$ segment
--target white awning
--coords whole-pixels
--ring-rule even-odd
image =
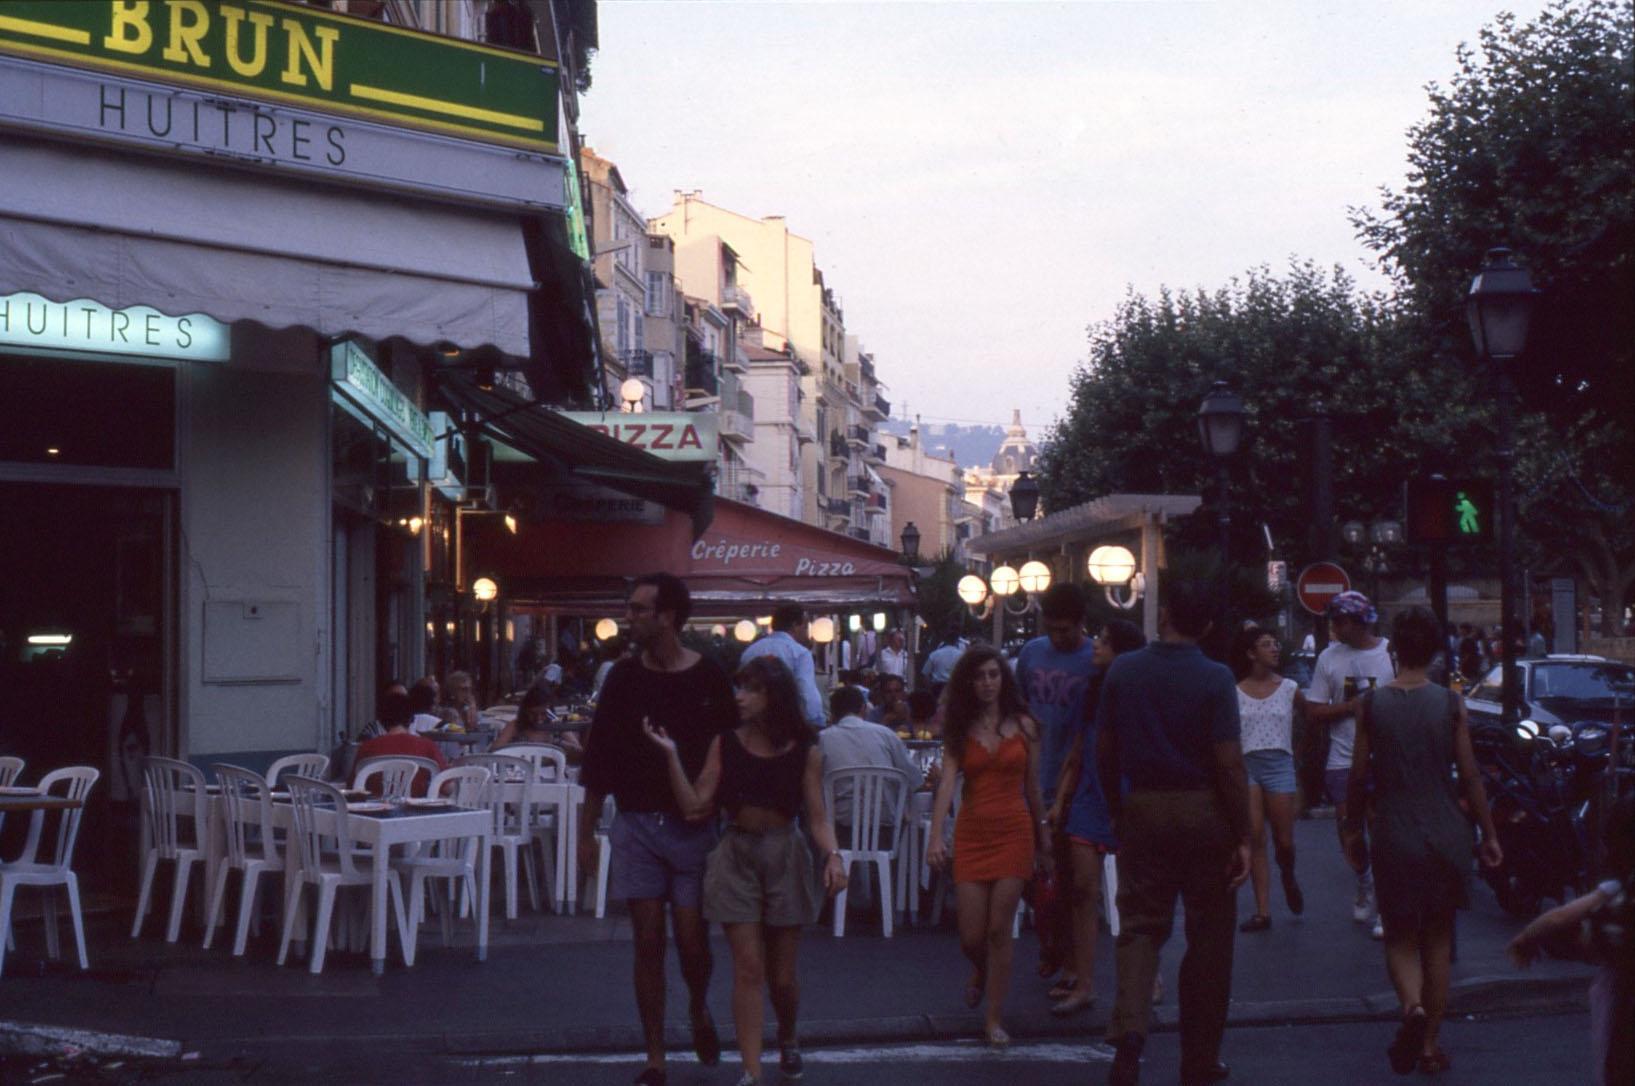
[[[16,140],[6,137],[0,152],[0,295],[30,290],[58,302],[88,297],[116,309],[144,303],[170,315],[202,312],[225,322],[250,319],[272,327],[302,325],[326,335],[354,332],[378,339],[397,335],[426,345],[445,339],[467,349],[489,344],[513,356],[529,356],[527,292],[534,287],[518,219],[494,213],[412,201],[387,193],[369,194],[109,153],[87,147]]]

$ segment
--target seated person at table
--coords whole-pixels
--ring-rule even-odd
[[[547,716],[549,697],[545,691],[536,686],[529,689],[520,705],[515,719],[504,727],[495,740],[492,749],[497,750],[511,744],[524,743],[544,743],[558,746],[574,761],[582,751],[582,746],[576,733],[553,728]]]
[[[411,756],[427,758],[435,762],[440,769],[447,768],[447,762],[435,742],[409,730],[414,716],[411,706],[411,694],[391,693],[384,697],[379,711],[381,722],[386,728],[385,733],[362,743],[357,752],[355,764],[361,765],[370,758]],[[423,769],[417,775],[411,790],[413,795],[424,795],[430,779],[430,772]],[[379,794],[379,778],[371,782],[371,790]]]
[[[426,676],[417,680],[409,689],[410,708],[412,717],[410,730],[416,734],[441,728],[445,719],[437,712],[440,695],[440,687],[435,677]]]
[[[911,735],[911,718],[908,699],[903,678],[892,674],[884,674],[879,680],[875,707],[868,712],[866,719],[873,723],[882,725],[905,736]]]
[[[387,729],[383,721],[383,711],[384,699],[393,695],[407,696],[407,686],[400,680],[392,679],[382,689],[382,706],[377,707],[377,717],[362,727],[359,731],[357,738],[360,743],[384,735]]]
[[[916,691],[909,695],[908,701],[912,735],[916,738],[940,738],[942,731],[942,713],[936,697],[928,691]]]
[[[864,698],[855,688],[841,687],[832,692],[830,704],[834,722],[817,735],[825,774],[838,770],[861,768],[891,768],[903,772],[909,792],[921,787],[924,777],[903,742],[890,728],[863,719]],[[833,818],[838,838],[845,845],[851,844],[852,790],[850,781],[837,781],[835,785]],[[896,828],[882,825],[880,832],[879,847],[890,848]]]
[[[472,675],[468,671],[458,670],[448,674],[444,695],[445,702],[438,714],[453,724],[457,724],[468,732],[478,730],[478,709]]]

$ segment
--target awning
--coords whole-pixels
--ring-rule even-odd
[[[593,615],[614,613],[622,606],[632,577],[658,569],[675,573],[687,582],[699,617],[760,616],[779,603],[796,602],[813,609],[860,609],[913,605],[912,574],[893,551],[741,503],[718,498],[710,530],[695,539],[685,518],[672,513],[656,524],[558,520],[522,524],[514,536],[487,517],[467,525],[464,543],[468,575],[497,577],[511,601],[546,605],[566,613]]]
[[[518,217],[212,169],[13,137],[8,132],[0,148],[0,295],[32,290],[57,303],[87,298],[117,309],[143,303],[170,315],[203,313],[225,322],[250,319],[272,327],[303,325],[325,335],[358,333],[378,340],[397,335],[425,345],[445,340],[467,349],[488,345],[517,357],[529,357],[529,292],[535,286]]]
[[[713,515],[713,484],[706,464],[667,461],[591,429],[502,388],[480,389],[471,370],[450,368],[437,371],[436,376],[443,395],[466,412],[481,429],[508,446],[559,471],[652,502],[685,515],[693,538],[709,526]]]

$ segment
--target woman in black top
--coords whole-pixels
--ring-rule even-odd
[[[816,921],[820,901],[810,853],[794,819],[801,813],[824,856],[822,886],[830,896],[845,888],[847,881],[831,822],[822,798],[822,754],[801,714],[795,681],[781,660],[764,656],[746,664],[734,680],[741,725],[712,741],[697,781],[689,781],[673,741],[662,730],[644,722],[645,733],[666,753],[671,785],[684,816],[691,820],[709,819],[718,803],[728,816],[727,832],[708,858],[703,890],[705,918],[723,923],[734,963],[734,1016],[744,1070],[739,1086],[761,1083],[762,991],[768,991],[779,1023],[780,1071],[792,1078],[802,1071],[796,1036],[798,993],[796,957],[801,927]]]

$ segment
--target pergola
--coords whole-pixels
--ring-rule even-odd
[[[1164,567],[1162,529],[1169,519],[1191,515],[1203,501],[1198,495],[1112,494],[1000,531],[968,539],[965,550],[994,564],[1017,564],[1034,558],[1050,565],[1053,579],[1080,582],[1088,580],[1086,560],[1090,550],[1105,543],[1127,546],[1138,558],[1137,570],[1146,575],[1146,590],[1141,601],[1143,630],[1149,638],[1157,636],[1157,572]]]

